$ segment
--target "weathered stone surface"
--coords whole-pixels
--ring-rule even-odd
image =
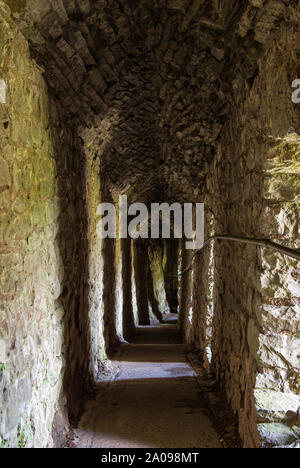
[[[215,47],[214,46],[211,50],[212,55],[218,60],[220,61],[223,60],[223,59],[225,55],[225,51],[223,49],[219,49]]]
[[[0,363],[2,363],[2,364],[6,362],[6,344],[4,340],[2,339],[0,339]]]
[[[257,37],[264,45],[255,79],[246,83],[242,64],[239,77],[233,84],[231,115],[221,134],[221,141],[206,177],[202,198],[206,207],[206,237],[219,233],[271,239],[293,247],[299,247],[299,207],[297,201],[299,190],[299,108],[292,103],[287,70],[292,70],[292,75],[297,75],[297,62],[293,52],[296,39],[296,21],[291,28],[282,24],[284,34],[277,33],[273,22],[280,19],[284,8],[283,2],[267,2],[265,6],[260,2],[251,2],[239,22],[239,32],[244,38],[254,29]],[[212,362],[210,367],[216,374],[232,406],[239,416],[240,433],[246,447],[260,446],[257,430],[257,416],[253,394],[253,390],[281,392],[297,400],[299,392],[298,381],[300,364],[299,349],[299,263],[266,249],[227,242],[215,242],[213,249],[214,255],[214,281],[212,306],[207,273],[211,265],[209,247],[205,249],[194,268],[195,275],[193,296],[194,308],[191,312],[192,322],[189,335],[206,363],[207,331],[210,327],[208,318],[212,309],[214,314],[212,328]],[[274,83],[273,63],[282,63]],[[297,122],[296,136],[290,137],[291,122]],[[269,128],[266,132],[258,135],[262,128]]]
[[[162,315],[168,314],[170,312],[170,308],[167,299],[165,285],[165,281],[163,267],[163,260],[162,262],[163,254],[163,248],[160,242],[151,242],[148,248],[148,253],[150,265],[153,281],[154,292],[155,298],[158,304],[159,310]]]
[[[258,414],[258,422],[280,422],[284,421],[288,422],[290,418],[290,413],[294,413],[294,418],[296,419],[297,412],[300,407],[300,396],[296,395],[292,393],[285,393],[275,392],[271,390],[255,390],[254,394],[255,398],[255,402]]]
[[[1,197],[0,258],[1,267],[0,314],[0,402],[1,408],[0,445],[7,447],[53,447],[52,425],[62,391],[65,365],[68,361],[71,343],[77,351],[85,380],[88,374],[89,358],[82,360],[83,353],[77,343],[85,342],[79,336],[78,326],[75,330],[69,326],[70,316],[74,317],[74,306],[69,298],[63,297],[58,308],[57,300],[69,288],[76,305],[80,282],[78,253],[82,235],[72,228],[72,224],[79,226],[79,218],[84,219],[82,207],[82,186],[78,179],[80,159],[80,148],[72,133],[62,125],[60,109],[49,96],[39,68],[30,58],[27,44],[0,1],[1,46],[0,73],[7,83],[9,92],[9,104],[6,108],[5,122],[0,124],[0,192]],[[75,378],[80,388],[80,365],[67,378],[71,387]],[[95,360],[100,361],[102,341],[95,336]],[[90,313],[96,330],[101,317],[97,310]],[[87,338],[87,330],[82,323],[80,332]],[[66,416],[62,411],[61,415],[67,428]],[[76,152],[77,160],[73,157]]]
[[[5,415],[4,428],[4,438],[9,437],[10,432],[16,427],[20,419],[24,413],[31,401],[32,393],[32,385],[30,379],[27,374],[26,376],[20,379],[18,383],[11,387],[8,391],[7,411]]]
[[[122,339],[121,311],[130,319],[129,334],[136,320],[149,323],[149,296],[162,306],[166,298],[176,308],[173,285],[165,295],[157,278],[152,292],[144,249],[139,259],[137,243],[133,250],[111,240],[104,245],[97,237],[96,205],[101,201],[113,201],[119,193],[127,193],[131,201],[204,201],[206,205],[206,234],[233,234],[274,239],[285,244],[299,246],[299,109],[291,101],[290,76],[297,77],[298,10],[281,0],[237,2],[233,0],[206,3],[202,0],[142,0],[138,2],[53,0],[6,0],[7,5],[0,0],[0,77],[7,85],[7,104],[0,104],[0,252],[1,270],[0,351],[5,367],[1,372],[2,401],[1,445],[46,447],[53,445],[52,422],[57,421],[57,434],[66,420],[66,401],[72,421],[78,416],[80,399],[106,367],[106,353]],[[259,445],[253,388],[299,394],[299,283],[297,262],[251,246],[217,242],[194,261],[180,283],[180,326],[187,343],[196,345],[207,366],[206,348],[212,349],[212,368],[239,418],[239,429],[245,448]],[[7,387],[26,394],[26,404],[18,400],[14,409]],[[279,444],[290,444],[289,434],[272,429]],[[192,252],[181,251],[182,271],[192,262]],[[22,374],[25,367],[30,373],[30,385]],[[127,306],[124,291],[131,296]]]
[[[148,273],[147,264],[147,258],[148,256],[147,251],[141,240],[134,242],[134,273],[135,283],[137,302],[138,320],[138,324],[144,326],[150,325],[150,320],[148,298],[148,284],[147,277]]]
[[[287,335],[271,334],[266,335],[260,335],[259,340],[259,350],[258,355],[264,366],[269,366],[273,368],[279,368],[283,367],[288,369],[299,368],[300,356],[300,338]]]
[[[289,427],[279,423],[273,423],[271,424],[266,423],[262,424],[259,424],[258,427],[263,447],[267,448],[274,447],[287,447],[292,445],[298,442],[298,438],[296,433],[291,429]]]
[[[94,146],[106,142],[101,151],[106,173],[112,185],[126,189],[137,182],[135,189],[152,198],[163,192],[166,198],[191,195],[194,188],[202,184],[214,155],[229,107],[228,90],[232,87],[236,66],[229,67],[223,74],[225,52],[229,50],[228,63],[235,64],[234,47],[238,40],[236,29],[239,22],[244,26],[244,37],[253,30],[261,39],[265,30],[266,39],[273,26],[282,16],[286,7],[283,2],[270,1],[264,10],[259,0],[247,2],[240,9],[233,0],[212,5],[206,15],[203,1],[182,0],[156,1],[143,0],[130,6],[125,3],[122,7],[114,0],[110,2],[62,2],[34,4],[26,3],[14,18],[29,41],[33,53],[45,70],[45,75],[50,86],[62,103],[70,118],[84,130],[84,122],[94,129]],[[250,48],[246,37],[239,61],[241,75],[250,80],[255,74],[259,52],[254,41]],[[139,24],[143,32],[131,29],[133,24]],[[224,31],[229,31],[225,48]],[[190,183],[191,173],[189,165],[192,169],[193,188]],[[152,137],[159,128],[157,138]],[[176,164],[173,157],[176,152]],[[257,15],[258,10],[264,13]]]
[[[177,9],[179,10],[185,7],[187,4],[188,3],[187,0],[168,0],[167,4],[168,8],[174,9],[177,10]]]
[[[268,330],[273,333],[280,333],[289,332],[296,335],[298,333],[300,333],[300,324],[299,320],[300,316],[300,305],[297,304],[297,301],[290,300],[290,305],[284,305],[284,301],[274,299],[273,305],[264,304],[262,308],[261,315],[261,322],[264,328]]]

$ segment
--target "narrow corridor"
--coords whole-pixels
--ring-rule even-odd
[[[177,448],[221,447],[228,448],[300,448],[300,0],[0,0],[0,448],[122,447]]]
[[[87,403],[85,411],[80,423],[80,429],[76,430],[76,447],[81,448],[222,448],[218,435],[213,427],[211,416],[199,391],[195,373],[185,356],[185,345],[180,344],[176,324],[168,323],[158,326],[138,327],[137,334],[132,344],[122,346],[114,358],[113,364],[117,372],[113,380],[99,384],[98,394],[95,400]]]

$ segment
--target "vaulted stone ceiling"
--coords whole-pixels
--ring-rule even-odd
[[[121,0],[7,0],[16,20],[31,46],[32,54],[44,71],[50,90],[60,101],[70,124],[76,126],[89,148],[100,156],[102,169],[115,189],[134,192],[148,200],[181,199],[197,196],[215,152],[219,137],[236,93],[240,92],[246,81],[250,87],[257,70],[257,62],[262,45],[269,39],[277,23],[287,12],[290,2],[275,0]]]

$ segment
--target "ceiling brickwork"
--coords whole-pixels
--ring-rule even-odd
[[[33,56],[42,68],[51,91],[61,103],[70,124],[75,125],[87,144],[101,159],[102,169],[115,189],[143,194],[148,201],[167,198],[180,199],[197,194],[206,175],[236,93],[240,92],[244,82],[251,84],[256,74],[258,57],[263,46],[271,37],[281,20],[288,15],[289,4],[294,2],[274,0],[211,0],[25,0],[7,0],[15,19],[23,33],[29,41]]]

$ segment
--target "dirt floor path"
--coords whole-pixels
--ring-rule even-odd
[[[164,325],[138,328],[137,335],[131,344],[121,346],[120,351],[114,356],[113,365],[115,372],[115,379],[100,384],[96,399],[87,403],[78,428],[75,432],[75,446],[79,448],[222,448],[219,437],[214,428],[211,416],[202,397],[197,384],[196,373],[186,359],[184,346],[180,342],[176,326],[168,323]]]

